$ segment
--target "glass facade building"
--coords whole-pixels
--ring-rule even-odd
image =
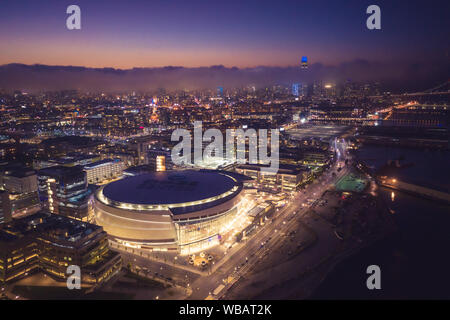
[[[81,166],[68,167],[60,166],[56,166],[39,170],[38,175],[38,180],[39,196],[41,201],[45,202],[46,206],[51,213],[59,214],[79,220],[86,221],[90,219],[89,215],[92,210],[89,200],[90,192],[87,183],[86,173]]]

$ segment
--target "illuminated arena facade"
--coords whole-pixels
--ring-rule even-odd
[[[95,194],[95,217],[97,224],[101,225],[110,236],[112,240],[127,246],[155,251],[178,250],[182,255],[200,251],[219,243],[224,235],[232,225],[240,210],[243,186],[242,181],[226,172],[203,170],[186,170],[184,171],[175,171],[157,172],[124,178],[106,185],[99,189]]]

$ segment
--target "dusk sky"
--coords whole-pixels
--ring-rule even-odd
[[[18,0],[0,2],[0,36],[2,47],[0,54],[0,64],[17,63],[121,68],[144,67],[157,67],[171,65],[191,67],[217,65],[244,67],[265,66],[290,66],[299,64],[301,56],[308,56],[310,63],[336,64],[357,59],[386,62],[401,61],[441,60],[448,59],[450,29],[448,16],[449,10],[449,1],[326,1],[320,0],[306,1],[225,0],[221,1],[203,0],[183,0],[101,1],[88,0],[54,1]],[[71,4],[78,4],[81,9],[82,30],[66,30],[66,7]],[[366,7],[374,3],[381,7],[382,30],[367,30],[366,25]]]

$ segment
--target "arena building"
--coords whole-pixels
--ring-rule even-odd
[[[242,214],[241,208],[243,183],[239,176],[229,172],[202,170],[154,172],[125,178],[106,185],[99,189],[95,195],[95,218],[97,223],[103,227],[113,240],[128,246],[156,251],[176,250],[183,254],[188,254],[202,250],[219,243]]]

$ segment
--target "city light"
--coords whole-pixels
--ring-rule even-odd
[[[170,319],[233,318],[237,315],[282,317],[278,300],[405,299],[448,299],[449,267],[445,252],[448,236],[450,193],[448,189],[450,94],[448,47],[448,15],[444,5],[409,3],[405,5],[333,3],[329,1],[226,2],[140,1],[134,4],[118,0],[110,0],[107,5],[91,2],[65,4],[45,0],[29,6],[19,1],[2,1],[0,73],[0,300],[93,300],[154,300],[149,310]],[[303,310],[291,300],[285,310],[298,318]],[[162,300],[180,300],[164,307]]]

